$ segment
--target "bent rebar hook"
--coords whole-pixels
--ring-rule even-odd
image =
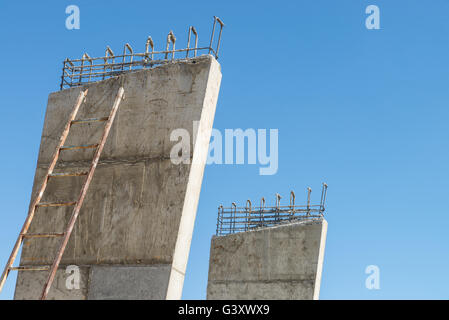
[[[64,82],[65,82],[70,86],[72,86],[73,82],[73,78],[74,70],[75,70],[74,65],[69,58],[66,58],[63,62],[63,74],[61,78],[61,81],[60,90],[62,90],[64,86]],[[65,80],[65,76],[71,77],[70,78],[70,83],[69,83]],[[70,70],[70,73],[66,71],[68,70],[66,69]],[[70,64],[70,66],[67,66],[67,64]]]
[[[265,202],[265,198],[263,197],[261,198],[260,211],[260,224],[263,226],[265,220],[264,219]]]
[[[84,53],[81,60],[81,66],[80,70],[79,83],[83,82],[82,81],[82,77],[84,66],[84,61],[87,60],[90,62],[90,68],[89,77],[89,81],[91,80],[92,72],[93,61],[91,57],[86,53]]]
[[[127,42],[124,46],[123,55],[122,66],[122,70],[124,70],[124,66],[126,59],[126,52],[128,49],[130,57],[130,62],[129,70],[133,69],[132,68],[133,56],[133,50],[129,44]]]
[[[190,46],[191,34],[192,32],[195,36],[195,42],[194,57],[198,56],[197,55],[198,36],[198,34],[195,28],[196,27],[191,26],[189,27],[188,38],[187,49],[186,58],[190,57],[189,56]]]
[[[295,212],[295,195],[294,191],[291,191],[290,194],[290,204],[291,210],[290,215],[293,216],[294,216]]]
[[[217,228],[216,233],[217,235],[221,234],[222,225],[223,217],[223,205],[220,205],[218,208],[217,224]]]
[[[104,63],[103,77],[103,81],[105,79],[107,66],[109,64],[108,61],[110,59],[112,59],[111,73],[113,70],[113,66],[115,63],[115,61],[114,54],[112,50],[108,45],[105,52]]]
[[[320,206],[321,214],[325,209],[325,203],[327,191],[328,185],[325,183],[323,183],[322,192],[321,197]]]
[[[251,200],[248,199],[246,203],[246,210],[250,212],[252,211],[252,205]]]
[[[294,191],[291,191],[290,194],[290,206],[293,207],[295,206],[295,195]]]
[[[211,35],[210,43],[209,48],[209,53],[208,51],[209,55],[211,51],[213,51],[215,55],[215,58],[218,59],[218,55],[220,44],[222,32],[223,27],[225,26],[221,19],[215,16],[214,15],[214,20],[213,27]],[[218,21],[220,25],[220,27],[219,38],[218,38],[216,50],[214,51],[212,48],[214,37],[216,22]]]
[[[248,199],[246,203],[246,209],[245,207],[246,215],[246,225],[245,230],[248,230],[250,226],[251,215],[252,211],[252,204],[250,200]]]
[[[175,52],[175,46],[176,38],[173,33],[171,30],[167,36],[166,52],[165,56],[165,60],[167,60],[169,51],[169,46],[171,42],[172,44],[172,58],[170,59],[174,60]]]
[[[308,193],[307,200],[307,215],[310,215],[310,197],[312,190],[309,186],[307,189]]]
[[[154,47],[154,43],[151,37],[152,36],[149,36],[146,42],[145,51],[145,56],[148,57],[149,55],[149,46],[151,46],[152,52],[151,50],[151,55],[150,60],[153,60]]]
[[[280,194],[276,193],[276,209],[279,209],[280,203],[280,201],[282,197],[281,198]]]
[[[233,212],[233,216],[231,216],[231,226],[230,226],[232,229],[234,233],[235,231],[235,224],[237,207],[235,202],[232,202]]]
[[[276,216],[275,220],[279,221],[280,205],[280,201],[282,197],[281,198],[280,194],[276,193]]]

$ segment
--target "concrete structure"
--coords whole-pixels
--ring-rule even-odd
[[[293,299],[302,300],[319,298],[319,294],[327,229],[327,222],[323,218],[319,219],[286,224],[223,236],[213,236],[211,243],[209,277],[207,291],[207,299],[249,299]]]
[[[167,64],[154,68],[127,73],[121,76],[50,94],[47,109],[33,188],[33,198],[42,180],[63,128],[80,90],[88,87],[87,102],[80,108],[79,119],[107,116],[119,86],[124,86],[125,98],[120,107],[73,232],[49,295],[49,299],[178,299],[181,295],[193,228],[221,79],[220,65],[211,55]],[[54,258],[60,239],[43,238],[25,240],[21,257],[21,265],[49,265]],[[29,233],[63,232],[71,213],[71,207],[38,208]],[[83,177],[50,179],[43,202],[66,201],[76,199],[82,184]],[[42,290],[48,271],[20,271],[16,286],[15,299],[37,299]],[[185,128],[195,142],[188,157],[193,164],[174,164],[170,158],[170,151],[177,141],[170,141],[170,133],[177,128]],[[92,150],[63,151],[57,172],[80,171],[87,168],[92,158]],[[73,126],[66,145],[90,144],[99,141],[102,123]],[[68,265],[78,265],[80,273],[79,290],[65,284],[73,274],[65,273]],[[193,121],[199,121],[195,131]]]

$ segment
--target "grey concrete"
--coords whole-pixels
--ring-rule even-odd
[[[327,229],[327,222],[323,219],[306,221],[217,237],[212,237],[210,254],[209,277],[207,292],[207,299],[296,299],[300,300],[309,299],[318,299],[320,286],[325,244]]]
[[[89,273],[89,267],[79,266],[79,288],[67,284],[73,274],[73,273],[66,273],[67,266],[63,265],[57,271],[52,290],[50,292],[47,298],[49,300],[85,300],[87,296]],[[31,271],[27,272],[20,272],[17,282],[16,287],[21,289],[19,290],[16,289],[14,299],[23,300],[35,300],[39,299],[42,292],[43,284],[47,279],[48,275],[48,271]]]
[[[167,299],[181,299],[183,285],[195,220],[203,176],[205,163],[207,159],[210,139],[212,129],[216,103],[221,81],[221,73],[218,63],[211,63],[209,76],[203,102],[204,106],[198,126],[197,132],[194,136],[194,146],[193,154],[183,206],[173,258],[172,268],[167,293]]]
[[[161,300],[166,298],[165,294],[168,284],[169,274],[170,276],[171,265],[155,265],[146,267],[138,266],[94,266],[91,268],[89,289],[88,296],[88,300],[132,300]]]
[[[120,106],[93,179],[62,261],[66,265],[70,264],[87,266],[106,265],[174,265],[168,277],[169,283],[161,287],[157,297],[180,298],[193,228],[221,78],[220,66],[212,56],[202,56],[197,58],[130,73],[114,78],[86,85],[89,90],[86,103],[80,109],[77,119],[100,117],[108,115],[118,88],[124,86],[125,97]],[[49,97],[33,189],[34,197],[48,166],[65,123],[79,93],[83,88],[73,88],[52,93]],[[71,207],[38,208],[30,233],[58,232],[63,231],[71,214]],[[21,265],[50,264],[54,257],[59,241],[54,239],[27,239],[24,244],[21,257]],[[83,177],[50,179],[43,202],[75,200],[82,185]],[[177,141],[170,141],[170,133],[177,128],[186,128],[195,144],[191,149],[190,158],[194,164],[174,164],[170,159],[170,151]],[[93,150],[77,151],[62,151],[57,172],[78,171],[88,168],[93,155]],[[88,144],[98,142],[102,131],[102,122],[73,126],[65,145]],[[16,288],[16,298],[23,298],[32,282],[24,272],[20,272]],[[193,121],[198,121],[198,129],[194,131]],[[114,283],[104,283],[106,289]],[[136,296],[130,288],[129,296]]]

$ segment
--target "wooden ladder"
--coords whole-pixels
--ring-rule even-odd
[[[75,224],[88,189],[101,154],[117,112],[120,103],[124,95],[124,88],[120,87],[114,101],[112,108],[108,117],[77,120],[75,118],[81,105],[84,101],[88,91],[89,90],[81,91],[62,134],[43,182],[35,199],[31,206],[27,217],[16,242],[12,252],[0,279],[0,293],[11,270],[18,270],[23,271],[50,270],[49,274],[43,289],[40,299],[45,300],[48,294],[56,274],[59,265]],[[14,262],[21,246],[25,238],[31,239],[36,238],[53,238],[56,237],[61,237],[62,241],[52,265],[40,266],[25,266],[13,267]],[[74,206],[70,220],[64,233],[52,233],[30,234],[28,231],[37,208],[42,207],[54,207],[64,206]],[[72,176],[85,176],[87,177],[81,189],[77,202],[42,203],[41,200],[50,178],[59,177],[69,177]],[[61,151],[79,149],[85,149],[88,148],[95,148],[96,150],[89,170],[72,173],[53,173]],[[106,122],[101,140],[98,144],[74,146],[63,146],[69,133],[71,126],[75,124],[91,123],[94,122]]]

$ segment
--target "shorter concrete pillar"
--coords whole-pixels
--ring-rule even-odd
[[[327,223],[325,219],[312,220],[297,222],[223,236],[213,236],[211,243],[209,274],[207,293],[207,300],[236,299],[240,300],[265,299],[285,299],[302,300],[319,299],[319,294],[327,229]]]

